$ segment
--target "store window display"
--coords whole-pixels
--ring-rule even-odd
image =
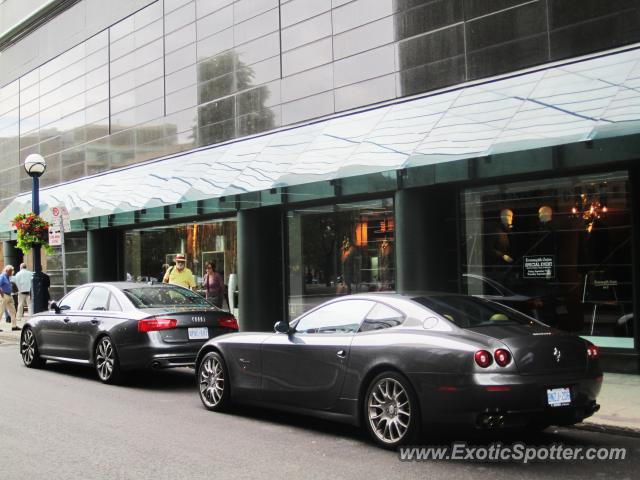
[[[518,309],[560,329],[577,333],[594,340],[596,344],[621,348],[633,348],[633,311],[631,253],[632,236],[627,172],[615,172],[608,174],[551,179],[539,182],[524,182],[465,190],[462,197],[465,232],[463,244],[467,259],[463,263],[463,282],[465,293],[487,296],[486,285],[513,293],[504,302],[511,301],[514,294],[521,300]]]
[[[289,313],[292,318],[335,296],[374,291],[389,291],[395,289],[394,229],[393,204],[391,199],[385,199],[348,204],[330,205],[290,211],[288,215],[289,261]]]
[[[215,265],[215,272],[223,280],[222,293],[216,293],[214,303],[220,304],[225,308],[230,308],[226,291],[230,276],[236,273],[237,257],[237,224],[235,219],[205,221],[133,230],[126,233],[125,250],[125,268],[133,281],[161,281],[177,255],[183,255],[185,259],[185,267],[192,270],[197,291],[206,296],[207,285],[206,281],[207,265]]]

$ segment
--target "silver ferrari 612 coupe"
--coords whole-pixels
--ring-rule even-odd
[[[233,402],[257,404],[364,425],[374,440],[382,446],[391,447],[414,440],[421,430],[440,425],[471,425],[481,429],[520,427],[542,429],[552,424],[574,424],[593,414],[600,407],[596,402],[603,376],[599,364],[597,347],[581,338],[549,327],[508,307],[473,296],[449,294],[424,294],[406,295],[381,293],[356,295],[331,300],[313,309],[291,322],[277,322],[274,333],[241,333],[217,337],[205,343],[196,359],[196,375],[201,401],[209,410],[223,410]]]

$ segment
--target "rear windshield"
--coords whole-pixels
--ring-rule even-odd
[[[137,308],[159,308],[171,306],[192,306],[211,307],[211,305],[201,296],[196,293],[184,288],[161,285],[154,286],[152,285],[125,289],[124,292],[127,296]]]
[[[423,305],[462,328],[466,328],[486,326],[515,325],[540,325],[540,323],[529,317],[503,305],[472,296],[456,295],[436,295],[432,296],[412,298],[414,301]]]

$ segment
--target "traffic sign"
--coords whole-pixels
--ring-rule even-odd
[[[62,237],[61,230],[59,225],[51,225],[48,230],[49,236],[48,242],[50,246],[62,246]]]
[[[68,211],[66,207],[62,205],[51,208],[51,213],[53,217],[53,225],[62,225],[63,232],[67,232],[71,231],[70,217]]]

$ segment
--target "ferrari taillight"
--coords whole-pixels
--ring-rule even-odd
[[[237,321],[237,319],[232,315],[226,315],[219,317],[217,322],[219,327],[224,327],[229,328],[233,330],[238,330],[239,328]]]
[[[504,367],[508,365],[511,359],[511,355],[510,354],[507,350],[503,349],[497,349],[494,353],[494,357],[496,362],[499,366]]]
[[[492,361],[492,358],[491,353],[485,350],[477,350],[474,356],[475,361],[477,365],[483,368],[486,368],[491,365]]]
[[[588,344],[587,349],[587,357],[590,359],[595,359],[599,357],[599,348],[596,346],[592,344]]]
[[[153,331],[163,330],[175,328],[177,325],[177,320],[168,318],[149,318],[149,319],[138,320],[138,331],[142,333]]]

